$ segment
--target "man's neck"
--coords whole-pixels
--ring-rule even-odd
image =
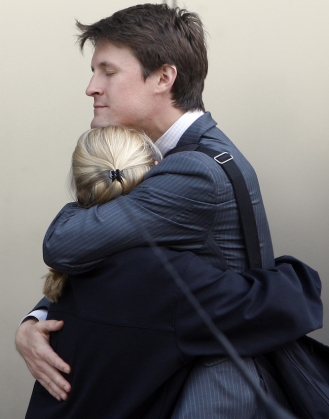
[[[172,107],[165,110],[160,111],[157,115],[153,117],[151,121],[148,121],[148,129],[145,129],[146,134],[151,138],[154,143],[186,112]]]

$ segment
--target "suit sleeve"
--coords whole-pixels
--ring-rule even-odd
[[[310,332],[322,327],[323,309],[320,296],[321,288],[321,282],[317,272],[303,263],[291,257],[282,257],[277,260],[278,264],[275,268],[266,270],[255,269],[247,271],[240,275],[232,271],[221,272],[210,266],[198,263],[197,259],[192,260],[184,276],[185,281],[202,306],[220,331],[224,333],[241,356],[254,356],[274,350]],[[227,355],[221,345],[212,334],[183,294],[177,301],[175,320],[178,345],[187,362],[195,356]]]
[[[105,204],[85,209],[80,207],[75,203],[67,204],[60,212],[49,227],[44,240],[44,260],[47,265],[67,274],[78,274],[88,271],[106,257],[129,248],[146,245],[150,236],[158,245],[167,246],[179,250],[189,250],[198,252],[204,247],[215,219],[218,200],[222,199],[215,173],[219,172],[216,166],[209,158],[201,153],[185,152],[169,156],[149,172],[147,178],[128,195],[119,197]],[[214,164],[215,171],[208,165]]]
[[[49,309],[51,302],[45,297],[44,296],[30,312],[29,314],[33,312],[33,311],[42,310],[49,310]]]

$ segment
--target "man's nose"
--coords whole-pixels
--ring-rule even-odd
[[[97,82],[95,75],[93,75],[86,89],[86,95],[93,97],[93,96],[102,95],[103,93],[102,89],[100,87]]]

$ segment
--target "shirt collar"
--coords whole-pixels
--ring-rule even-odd
[[[164,155],[176,146],[179,140],[183,134],[198,118],[204,114],[204,112],[199,110],[193,111],[188,111],[181,116],[157,141],[155,143],[163,155]]]

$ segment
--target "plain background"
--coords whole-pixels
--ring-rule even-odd
[[[312,335],[329,345],[328,212],[328,192],[329,170],[328,160],[329,36],[329,2],[325,0],[186,0],[177,4],[201,15],[208,33],[210,70],[205,89],[205,103],[222,130],[240,147],[257,171],[270,224],[276,255],[291,254],[303,260],[319,271],[322,278],[325,309],[324,329]],[[80,134],[88,129],[92,114],[92,100],[83,94],[91,75],[90,68],[91,49],[81,55],[75,43],[74,19],[90,24],[120,9],[133,5],[135,1],[85,0],[0,0],[1,72],[1,126],[1,278],[2,290],[0,298],[1,321],[0,340],[0,417],[4,419],[19,419],[24,417],[33,382],[23,361],[15,351],[14,334],[21,319],[41,297],[42,276],[46,271],[41,252],[42,240],[47,227],[61,207],[70,199],[66,186],[71,154]]]

